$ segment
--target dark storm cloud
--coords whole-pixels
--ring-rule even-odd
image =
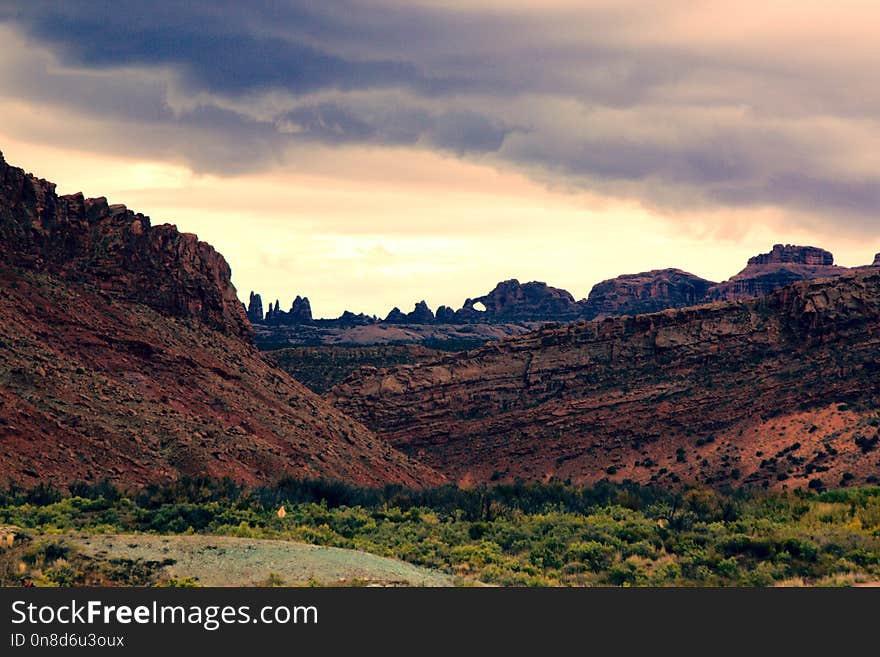
[[[880,176],[866,177],[859,180],[836,180],[828,178],[820,178],[807,174],[789,171],[772,175],[766,182],[756,186],[742,185],[717,191],[714,195],[720,201],[727,204],[762,203],[771,198],[782,204],[791,205],[806,210],[818,208],[833,208],[844,211],[860,212],[872,208],[880,208]]]
[[[633,104],[662,84],[670,84],[695,63],[677,53],[635,53],[626,48],[585,40],[563,46],[545,38],[530,39],[531,19],[520,17],[489,16],[452,10],[386,6],[348,1],[321,3],[298,0],[287,2],[185,2],[126,0],[62,4],[40,0],[9,0],[0,10],[0,21],[6,20],[27,33],[34,42],[48,46],[59,53],[63,62],[98,69],[165,66],[181,74],[192,89],[234,95],[279,89],[298,95],[325,90],[365,90],[404,88],[429,98],[471,93],[505,96],[520,93],[563,93],[589,101],[617,105]],[[590,22],[600,29],[602,14],[595,14]]]
[[[65,62],[96,68],[115,68],[123,66],[167,66],[182,73],[191,87],[214,92],[237,94],[281,88],[299,95],[325,89],[353,90],[403,86],[430,93],[474,87],[472,75],[450,76],[420,70],[408,52],[386,47],[402,38],[409,42],[432,29],[430,15],[419,11],[412,19],[397,20],[386,10],[343,1],[322,6],[313,2],[160,2],[128,0],[60,4],[35,0],[11,0],[0,12],[0,19],[15,23],[33,38],[58,50]]]
[[[682,207],[767,205],[833,215],[835,221],[873,230],[880,212],[879,180],[870,164],[880,141],[880,97],[864,67],[835,60],[849,44],[827,46],[827,59],[809,60],[810,49],[767,41],[765,52],[707,47],[699,25],[675,39],[653,39],[674,12],[700,3],[671,3],[663,8],[629,3],[585,3],[538,12],[497,11],[474,2],[464,8],[386,2],[137,2],[130,0],[61,3],[36,0],[9,0],[0,7],[0,19],[24,36],[29,47],[48,48],[61,70],[31,57],[8,57],[0,93],[130,124],[121,139],[134,150],[174,152],[199,169],[229,173],[279,161],[287,150],[303,143],[401,145],[439,149],[613,194],[637,198],[645,204]]]
[[[134,21],[124,8],[114,5],[100,7],[105,3],[86,4],[95,14],[57,14],[41,5],[28,3],[14,18],[35,38],[58,47],[67,61],[86,66],[108,68],[123,66],[169,66],[182,72],[192,86],[212,91],[240,93],[283,87],[299,94],[329,87],[343,89],[366,88],[383,85],[412,84],[420,80],[411,64],[397,61],[355,61],[336,56],[301,42],[254,34],[244,25],[234,31],[224,28],[211,32],[212,21],[204,21],[206,12],[185,3],[177,5],[190,15],[141,14]],[[301,16],[294,14],[288,18],[295,20]]]
[[[506,136],[514,129],[483,115],[469,111],[452,111],[433,114],[426,110],[408,107],[392,107],[378,111],[350,109],[331,101],[318,104],[299,107],[283,116],[280,124],[285,130],[301,138],[334,143],[369,143],[391,145],[412,145],[422,142],[461,154],[494,152],[500,148]]]

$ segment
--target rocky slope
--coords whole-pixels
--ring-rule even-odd
[[[355,374],[329,392],[336,405],[358,418],[396,446],[463,482],[558,478],[587,483],[606,477],[667,484],[694,482],[717,485],[805,486],[816,477],[826,484],[876,482],[880,469],[877,403],[880,390],[880,270],[869,269],[832,280],[800,282],[759,299],[548,328],[432,362]]]
[[[284,476],[339,478],[371,486],[395,481],[417,486],[439,481],[440,476],[389,447],[358,423],[333,408],[264,359],[249,341],[250,327],[230,280],[229,265],[212,247],[169,226],[151,226],[148,218],[98,199],[55,195],[54,186],[0,161],[0,479],[27,485],[107,480],[132,486],[190,475],[229,476],[241,482],[262,483]]]
[[[444,352],[426,348],[418,344],[374,344],[365,346],[352,346],[322,345],[286,348],[271,351],[266,354],[267,358],[316,393],[322,394],[360,368],[383,368],[399,365],[430,361],[442,356]]]

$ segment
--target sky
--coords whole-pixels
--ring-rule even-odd
[[[335,2],[131,1],[56,2],[5,0],[0,5],[0,148],[7,161],[57,183],[59,192],[103,196],[211,242],[229,261],[240,298],[254,290],[288,308],[295,295],[309,296],[315,316],[335,317],[345,309],[384,316],[395,305],[408,312],[418,300],[456,307],[508,278],[545,281],[583,299],[595,282],[621,274],[674,266],[719,282],[738,272],[749,257],[781,242],[829,248],[840,265],[868,264],[880,247],[880,4],[873,0],[743,0],[739,2],[598,0],[340,0]]]

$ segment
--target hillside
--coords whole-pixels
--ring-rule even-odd
[[[382,344],[365,346],[344,346],[326,345],[307,347],[294,347],[267,352],[266,356],[279,367],[316,393],[323,394],[330,388],[339,383],[352,373],[365,367],[380,368],[426,361],[442,356],[443,352],[426,348],[417,344]]]
[[[245,483],[258,483],[284,476],[339,478],[368,485],[396,482],[417,485],[441,481],[437,474],[400,454],[265,360],[250,342],[251,331],[223,258],[208,245],[167,225],[151,227],[149,218],[100,199],[56,195],[54,186],[6,164],[0,155],[0,478],[26,485],[103,480],[134,485],[173,479],[183,475],[228,476]]]
[[[268,325],[256,322],[253,326],[256,344],[260,349],[270,350],[296,346],[306,346],[311,347],[325,345],[332,347],[385,345],[418,343],[427,348],[437,348],[446,351],[452,351],[475,347],[488,342],[526,333],[541,326],[543,322],[525,322],[498,324],[462,324],[439,325],[379,323],[346,325],[335,320],[318,320],[310,325]]]
[[[800,282],[761,298],[548,328],[431,362],[352,376],[329,392],[336,404],[401,449],[424,460],[460,482],[561,479],[585,484],[605,478],[672,484],[690,482],[714,485],[821,486],[877,481],[880,459],[877,403],[880,386],[880,271],[868,269],[832,279]]]

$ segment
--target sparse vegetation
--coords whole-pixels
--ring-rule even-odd
[[[870,438],[867,438],[863,436],[859,436],[854,439],[857,446],[861,449],[862,453],[867,454],[875,449],[880,441],[880,436],[876,435]]]
[[[322,394],[361,367],[367,366],[382,368],[414,363],[439,357],[443,352],[416,344],[389,344],[383,345],[356,346],[326,345],[292,347],[268,351],[269,356],[282,369],[315,392]]]

